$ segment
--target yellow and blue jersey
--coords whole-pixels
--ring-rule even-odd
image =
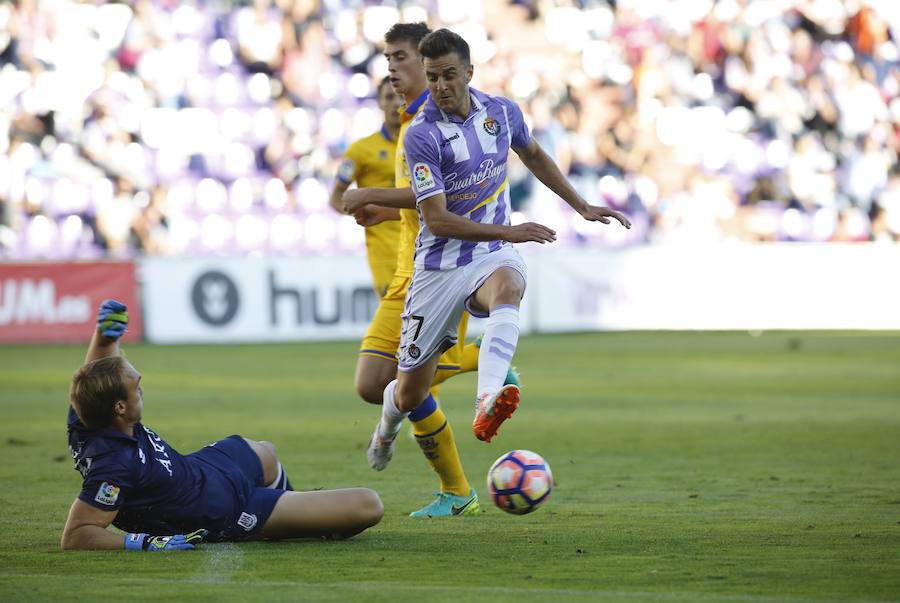
[[[339,168],[337,178],[347,185],[355,181],[360,188],[390,188],[395,186],[395,158],[397,142],[391,139],[385,127],[381,130],[354,142],[347,149]],[[383,295],[395,271],[401,227],[399,221],[391,220],[366,228],[366,238],[367,254],[375,288],[379,296]]]
[[[397,253],[396,275],[411,277],[413,273],[413,261],[419,227],[419,217],[416,209],[400,209],[400,223],[399,246]],[[412,103],[400,110],[401,124],[396,152],[395,175],[397,188],[409,188],[411,184],[406,158],[402,142],[406,131],[412,121],[425,105],[430,93],[426,90]]]

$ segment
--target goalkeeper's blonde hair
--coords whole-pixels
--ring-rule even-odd
[[[81,422],[88,428],[100,428],[110,426],[115,418],[113,407],[117,401],[127,399],[127,392],[123,376],[128,363],[122,356],[110,356],[87,363],[78,369],[72,377],[69,394],[70,401]]]

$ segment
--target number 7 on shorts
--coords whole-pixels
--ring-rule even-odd
[[[416,321],[415,332],[411,338],[412,341],[414,341],[418,338],[422,325],[424,321],[424,317],[417,315],[410,315],[411,320]]]

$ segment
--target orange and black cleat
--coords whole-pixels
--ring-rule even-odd
[[[518,407],[520,399],[520,390],[516,385],[510,384],[501,388],[497,393],[483,395],[476,403],[476,414],[473,423],[473,432],[476,438],[482,441],[489,442],[498,432],[500,425],[506,420],[511,417]]]

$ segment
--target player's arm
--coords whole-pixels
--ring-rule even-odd
[[[345,182],[339,178],[336,178],[330,194],[329,200],[330,204],[334,210],[340,213],[346,213],[342,199],[343,196],[348,189],[351,183],[349,182]]]
[[[604,207],[589,205],[575,190],[552,159],[537,142],[534,138],[531,138],[525,147],[512,147],[525,165],[539,180],[568,204],[586,220],[595,221],[608,224],[611,218],[615,219],[627,228],[631,227],[630,221],[620,212]]]
[[[106,357],[120,355],[119,340],[127,328],[128,320],[127,306],[116,300],[108,299],[102,302],[98,310],[97,321],[97,327],[93,333],[85,359],[86,363]]]
[[[350,145],[343,157],[336,174],[334,183],[329,198],[330,205],[339,213],[352,213],[345,209],[342,199],[345,194],[353,182],[357,180],[360,174],[360,165],[359,148],[356,142]]]
[[[197,530],[188,534],[181,534],[169,536],[151,536],[147,534],[116,534],[107,529],[118,514],[118,510],[105,510],[94,507],[76,498],[70,509],[60,543],[61,550],[132,550],[136,551],[189,550],[202,543],[207,534],[206,530]]]
[[[415,200],[410,193],[406,195],[394,188],[363,188],[349,189],[350,185],[359,178],[362,161],[359,148],[355,145],[351,145],[339,167],[329,200],[335,210],[341,213],[354,215],[361,224],[367,226],[388,220],[399,220],[398,208],[415,208]],[[363,212],[359,212],[363,208],[372,205],[382,206]]]
[[[367,205],[353,212],[353,215],[359,225],[367,227],[382,223],[388,221],[399,220],[400,216],[399,209],[383,207],[376,205]]]
[[[416,209],[415,195],[410,188],[373,188],[359,188],[346,191],[343,196],[343,206],[345,211],[351,214],[368,205],[377,205],[385,208],[402,209]]]
[[[77,498],[70,508],[60,543],[61,550],[113,550],[125,548],[125,542],[122,535],[113,533],[107,529],[118,514],[118,510],[108,511],[94,507]]]
[[[513,226],[478,223],[465,217],[453,213],[447,210],[445,193],[441,192],[420,201],[419,206],[423,219],[434,236],[473,241],[488,241],[501,240],[514,243],[531,242],[545,243],[554,241],[556,237],[553,230],[540,224],[530,222]]]
[[[340,213],[351,214],[361,226],[372,226],[382,222],[400,219],[399,209],[369,203],[370,195],[365,191],[376,191],[375,196],[379,196],[377,191],[385,190],[393,192],[398,189],[349,189],[351,182],[346,182],[339,177],[335,181],[329,199],[331,206]],[[414,197],[411,203],[412,207],[416,207]],[[388,197],[390,203],[390,197],[400,197],[395,194]]]

